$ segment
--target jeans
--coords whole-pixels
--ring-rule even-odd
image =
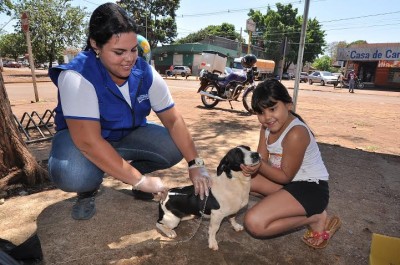
[[[355,81],[356,80],[352,79],[350,80],[349,81],[349,91],[353,91],[355,87]]]
[[[173,141],[166,128],[149,122],[146,127],[140,127],[134,130],[128,135],[119,141],[110,143],[121,156],[124,159],[130,161],[133,167],[143,174],[149,173],[157,170],[169,168],[181,161],[183,157],[181,153]],[[64,191],[71,192],[86,192],[98,189],[103,180],[104,172],[84,156],[76,147],[71,138],[69,130],[65,129],[56,133],[52,141],[52,146],[48,163],[48,168],[51,179],[57,187]]]

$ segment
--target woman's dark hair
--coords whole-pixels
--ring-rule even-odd
[[[89,33],[85,50],[89,50],[92,48],[90,43],[90,39],[95,40],[99,48],[100,48],[115,34],[132,32],[137,33],[138,29],[137,26],[131,17],[129,17],[125,10],[116,4],[114,3],[105,3],[96,8],[93,12],[90,19],[89,24]]]
[[[292,97],[290,96],[286,87],[282,83],[275,79],[268,79],[259,83],[253,93],[251,107],[257,114],[261,114],[265,108],[269,108],[274,106],[278,102],[276,101],[281,101],[286,104],[289,103],[293,103]],[[305,123],[301,116],[291,110],[291,114],[298,118],[300,120]]]

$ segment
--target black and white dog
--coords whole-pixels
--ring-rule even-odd
[[[216,234],[224,217],[231,216],[229,220],[236,232],[243,230],[243,226],[237,223],[235,219],[235,214],[242,208],[248,204],[250,188],[250,177],[242,175],[240,164],[253,165],[260,163],[261,159],[259,153],[251,151],[249,147],[245,146],[239,146],[232,149],[223,157],[217,169],[217,175],[212,177],[212,186],[209,196],[201,201],[200,197],[195,195],[193,185],[169,190],[165,200],[159,202],[159,218],[156,224],[157,228],[169,238],[175,238],[177,235],[173,229],[177,227],[181,220],[189,220],[196,216],[200,217],[203,211],[205,215],[210,215],[209,234],[209,249],[218,250],[218,244],[216,240]]]

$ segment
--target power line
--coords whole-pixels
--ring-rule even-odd
[[[202,13],[188,14],[184,14],[178,15],[176,16],[182,18],[193,17],[210,16],[223,14],[226,13],[235,13],[249,11],[250,9],[257,10],[268,9],[266,8],[276,7],[276,4],[270,4],[272,5],[264,6],[252,7],[236,9],[229,9],[211,12]],[[295,1],[282,3],[283,5],[294,4],[301,4],[302,0],[297,0],[299,1]],[[314,2],[327,1],[325,0],[315,0]]]
[[[3,25],[0,29],[1,32],[11,21],[15,19],[16,18],[11,18],[10,20]]]
[[[323,21],[320,23],[326,23],[340,21],[347,20],[351,20],[363,18],[379,16],[386,15],[395,14],[400,13],[400,11],[393,11],[395,12],[381,13],[368,15],[355,17],[351,17],[347,18],[337,19],[327,21]]]
[[[320,22],[321,26],[325,26],[321,24],[323,23],[328,23],[341,21],[345,21],[358,19],[362,19],[372,17],[383,16],[395,14],[400,13],[400,11],[394,11],[392,12],[380,13],[361,16],[352,17],[337,19],[325,21]],[[243,11],[248,10],[250,9],[248,8],[244,9],[240,9],[221,11],[212,12],[206,13],[202,13],[186,15],[182,15],[182,17],[187,16],[205,16],[218,14],[225,13],[230,13]],[[338,30],[342,30],[353,29],[369,27],[380,27],[385,26],[398,25],[397,23],[395,24],[391,24],[373,25],[369,26],[365,24],[359,27],[355,26],[356,27],[348,27],[333,29],[326,30],[324,31]],[[283,32],[275,32],[274,35],[283,34],[298,34],[301,32],[289,32],[291,33]],[[195,31],[186,30],[184,31],[189,32],[191,32],[186,34],[188,34],[196,32],[198,31]],[[253,7],[255,8],[250,8],[252,9],[256,9],[261,7]],[[235,32],[240,33],[240,30]],[[291,2],[294,3],[298,3],[296,2]],[[180,33],[183,34],[185,33]]]
[[[96,3],[86,0],[81,0],[83,1],[90,4],[98,6],[99,4],[100,3]]]

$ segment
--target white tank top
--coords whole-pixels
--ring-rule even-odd
[[[281,162],[283,150],[282,146],[282,142],[284,138],[291,128],[295,126],[304,126],[308,130],[310,137],[310,142],[306,149],[305,155],[299,170],[298,171],[292,181],[306,181],[319,183],[319,180],[329,180],[329,175],[326,168],[324,164],[317,144],[315,139],[307,125],[302,122],[296,117],[288,126],[280,136],[278,140],[272,144],[268,145],[269,130],[266,130],[265,136],[266,138],[267,149],[269,153],[269,161],[270,165],[277,168],[281,168]]]

